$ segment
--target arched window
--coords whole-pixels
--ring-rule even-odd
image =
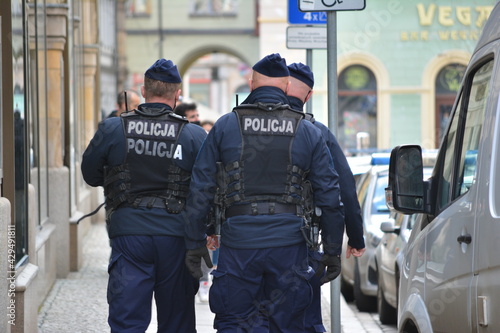
[[[338,84],[339,90],[338,109],[339,113],[338,118],[338,140],[341,146],[345,151],[353,153],[359,149],[372,148],[377,147],[377,84],[373,72],[366,67],[361,65],[351,65],[343,70],[339,75]]]
[[[436,98],[435,105],[435,139],[436,137],[435,147],[438,147],[440,143],[448,124],[450,113],[465,72],[466,66],[456,63],[445,65],[442,69],[441,69],[436,78],[435,85],[435,94]]]

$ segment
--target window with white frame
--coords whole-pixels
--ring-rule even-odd
[[[191,0],[191,7],[190,16],[235,16],[237,13],[237,0]]]
[[[126,4],[127,12],[127,16],[132,17],[141,17],[150,16],[151,14],[151,0],[128,0]]]

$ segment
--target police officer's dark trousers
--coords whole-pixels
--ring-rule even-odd
[[[304,332],[312,333],[327,332],[322,322],[321,295],[321,284],[320,279],[324,273],[320,276],[314,275],[309,281],[312,288],[313,294],[311,305],[307,308],[306,312],[305,321],[305,328]],[[312,268],[316,271],[319,265],[319,262],[322,256],[321,252],[314,250],[308,250],[309,258],[309,263]]]
[[[211,310],[216,314],[215,321],[215,327],[219,333],[254,332],[262,332],[303,333],[305,309],[310,305],[312,292],[308,280],[314,273],[308,265],[306,244],[300,244],[291,246],[260,249],[236,249],[221,245],[217,270],[212,272],[214,279],[209,298]],[[263,315],[269,319],[269,330],[263,325]]]
[[[112,333],[144,333],[150,324],[153,292],[155,298],[158,316],[158,332],[167,333],[176,332],[191,333],[196,332],[194,300],[199,284],[189,273],[184,263],[185,251],[184,241],[182,237],[160,236],[131,236],[114,237],[112,243],[112,253],[108,271],[109,275],[108,292],[109,314],[108,322]]]

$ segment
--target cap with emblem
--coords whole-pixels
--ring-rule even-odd
[[[286,77],[290,75],[288,68],[286,64],[286,60],[279,55],[278,53],[274,53],[267,56],[262,59],[254,65],[252,69],[257,72],[263,75],[270,77]]]
[[[288,66],[289,71],[291,76],[299,80],[304,83],[312,89],[314,85],[314,77],[312,72],[309,66],[306,65],[299,62],[300,63],[293,63]]]
[[[176,65],[175,66],[171,60],[159,59],[145,72],[145,76],[151,79],[160,81],[168,83],[181,83],[182,81]]]

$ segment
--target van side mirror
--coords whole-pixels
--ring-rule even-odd
[[[400,228],[395,226],[395,222],[394,219],[390,219],[387,221],[382,222],[380,226],[380,230],[384,233],[394,233],[398,235],[399,235],[400,229]]]
[[[420,146],[416,145],[402,145],[394,148],[391,153],[389,171],[389,182],[386,191],[386,197],[389,207],[406,214],[410,214],[424,211],[424,191],[422,150]]]

